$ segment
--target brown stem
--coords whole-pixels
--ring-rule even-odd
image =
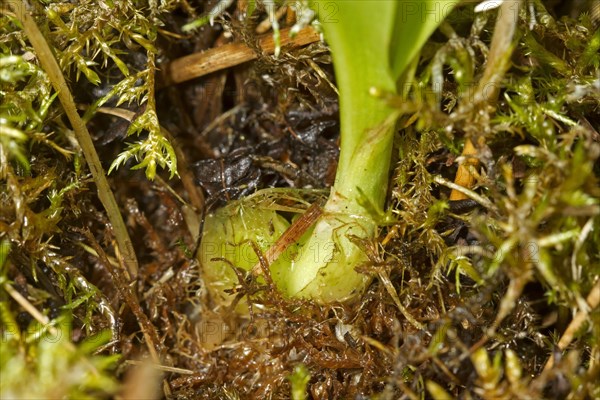
[[[232,67],[257,58],[258,56],[256,51],[241,43],[232,43],[204,51],[179,58],[164,66],[164,85],[176,84],[209,74],[216,71]],[[282,29],[280,34],[281,38],[280,44],[282,47],[287,45],[296,46],[303,46],[319,40],[321,36],[312,28],[308,27],[303,29],[293,38],[289,37],[289,29]],[[273,53],[275,49],[275,44],[271,34],[267,34],[259,40],[260,48],[266,53]]]
[[[317,220],[321,216],[323,203],[322,201],[317,201],[308,208],[304,214],[293,223],[288,228],[279,238],[274,245],[271,246],[264,255],[264,260],[261,260],[259,255],[259,260],[251,270],[253,274],[260,275],[265,265],[268,267],[271,264],[282,254],[286,251],[289,246],[297,242],[300,238]]]

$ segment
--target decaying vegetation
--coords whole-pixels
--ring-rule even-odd
[[[370,260],[358,268],[375,280],[355,303],[322,305],[282,298],[269,282],[258,281],[236,269],[240,283],[230,290],[247,300],[247,313],[239,315],[215,306],[206,291],[195,254],[203,214],[236,199],[250,207],[306,207],[325,195],[317,189],[332,185],[338,152],[338,107],[330,56],[324,43],[308,41],[263,51],[260,44],[273,35],[268,14],[277,15],[282,33],[295,24],[299,2],[243,1],[108,1],[50,2],[3,0],[0,23],[0,322],[0,396],[8,398],[316,398],[431,399],[600,398],[600,351],[600,51],[599,10],[590,2],[525,1],[518,16],[503,19],[497,9],[475,14],[473,4],[459,5],[423,48],[413,83],[402,90],[417,112],[402,116],[394,144],[395,166],[377,241],[360,241]],[[255,61],[226,68],[176,85],[169,81],[169,68],[190,53],[217,48],[231,40],[256,51]],[[464,189],[453,184],[460,163],[475,186]],[[302,200],[291,204],[288,188],[304,189]],[[82,143],[82,126],[87,127],[94,149]],[[47,66],[53,54],[65,81]],[[465,193],[464,200],[449,201],[452,189]],[[467,139],[476,152],[460,155]],[[383,97],[393,107],[399,107],[398,97]],[[68,93],[79,112],[67,109]],[[102,170],[89,157],[95,150]],[[52,50],[40,53],[40,39]],[[40,29],[35,42],[32,22]]]

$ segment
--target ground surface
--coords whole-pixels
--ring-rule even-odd
[[[163,396],[182,399],[291,398],[293,387],[315,399],[482,398],[598,398],[600,315],[595,298],[600,274],[600,164],[600,71],[598,13],[587,3],[530,2],[518,21],[509,66],[496,84],[497,101],[479,101],[474,95],[488,65],[497,12],[474,15],[471,5],[459,9],[425,47],[416,75],[424,91],[411,90],[410,100],[421,104],[420,112],[400,119],[388,200],[389,214],[375,243],[363,243],[371,261],[360,268],[374,280],[360,300],[350,304],[316,305],[306,301],[282,299],[272,287],[242,279],[237,292],[246,296],[249,313],[241,316],[216,306],[207,293],[195,254],[202,215],[265,188],[328,188],[335,176],[339,131],[335,80],[327,47],[320,41],[284,48],[278,59],[260,48],[256,26],[266,18],[260,6],[252,19],[239,20],[246,1],[229,7],[215,24],[184,35],[180,27],[196,14],[207,13],[214,2],[179,2],[155,15],[164,22],[155,39],[156,56],[125,27],[125,17],[137,14],[124,6],[113,16],[131,42],[109,42],[130,70],[143,71],[151,60],[162,71],[182,56],[236,42],[255,50],[257,59],[178,84],[170,83],[167,72],[156,72],[155,102],[117,104],[117,96],[106,102],[87,125],[105,170],[136,136],[126,137],[130,121],[153,107],[178,151],[180,179],[159,168],[156,178],[149,181],[142,170],[131,170],[144,157],[132,158],[109,175],[109,182],[126,224],[140,268],[132,283],[115,253],[115,235],[58,100],[43,114],[41,100],[51,93],[47,77],[30,72],[2,78],[2,129],[17,128],[27,137],[22,143],[2,135],[0,239],[2,345],[0,394],[4,397],[138,398]],[[75,51],[67,34],[106,33],[104,25],[84,13],[109,12],[88,10],[66,5],[34,6],[36,16],[55,10],[67,24],[82,17],[74,31],[49,18],[37,21],[70,68],[65,68],[75,100],[82,110],[109,92],[125,76],[112,57],[92,67],[100,82],[92,86],[89,73],[68,54],[94,54],[80,47]],[[465,139],[469,138],[477,149],[471,174],[474,182],[466,200],[448,201]],[[11,12],[2,15],[2,57],[32,51]],[[145,359],[161,367],[135,368]],[[584,323],[572,328],[578,314]],[[311,192],[309,202],[324,192]]]

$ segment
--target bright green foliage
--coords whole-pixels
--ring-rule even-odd
[[[134,157],[138,162],[137,168],[144,168],[148,177],[152,179],[155,175],[157,167],[167,168],[173,177],[176,173],[176,158],[172,147],[161,131],[157,117],[154,97],[157,49],[154,45],[159,27],[163,25],[159,16],[170,11],[177,5],[177,1],[155,2],[140,2],[131,0],[109,1],[78,1],[76,6],[57,2],[32,3],[39,16],[38,21],[43,31],[48,32],[46,39],[52,47],[59,64],[65,73],[71,73],[76,81],[82,76],[95,85],[103,85],[107,70],[113,69],[112,76],[121,76],[121,81],[115,84],[107,94],[88,109],[85,118],[90,119],[97,108],[116,96],[119,103],[136,103],[146,108],[132,123],[127,135],[137,135],[147,131],[147,137],[132,143],[111,166],[115,168]],[[2,61],[2,108],[0,112],[0,123],[7,128],[2,130],[2,144],[4,150],[26,167],[23,145],[34,138],[42,139],[35,128],[48,123],[50,104],[53,98],[49,82],[40,76],[34,59],[27,61],[16,55],[22,52],[23,38],[18,24],[8,15],[1,15],[0,20],[0,31],[4,39],[0,43]],[[146,51],[146,66],[138,71],[127,57],[129,52]],[[13,92],[17,83],[26,79],[30,89]],[[29,124],[22,119],[26,116],[36,124]],[[18,115],[14,110],[25,110]],[[26,94],[27,98],[15,98]],[[56,133],[62,137],[62,129]]]
[[[303,364],[298,364],[294,369],[293,373],[288,378],[290,382],[291,386],[291,396],[292,400],[305,400],[307,397],[307,386],[310,380],[311,376],[309,371],[307,367]]]
[[[547,291],[547,300],[577,308],[590,290],[599,271],[600,259],[596,250],[600,243],[595,227],[599,222],[598,161],[600,150],[595,134],[579,116],[593,112],[600,102],[598,83],[598,49],[600,33],[586,14],[578,20],[555,21],[537,5],[537,18],[541,23],[531,32],[524,21],[520,24],[517,51],[530,57],[530,61],[508,71],[495,113],[484,118],[474,115],[478,108],[467,108],[472,98],[473,85],[467,85],[486,65],[478,62],[480,46],[488,46],[481,40],[486,23],[493,14],[487,13],[477,15],[471,26],[471,34],[463,38],[446,27],[450,40],[429,54],[430,61],[410,93],[428,109],[413,127],[407,128],[398,144],[400,151],[394,209],[399,231],[406,232],[404,239],[412,243],[422,243],[436,264],[431,281],[455,269],[457,289],[464,275],[481,284],[492,278],[509,275],[513,280],[515,289],[533,280],[543,283]],[[486,212],[461,217],[477,234],[479,244],[447,246],[443,237],[450,233],[439,232],[433,227],[450,212],[438,209],[431,191],[436,176],[427,170],[426,156],[446,148],[459,155],[459,136],[454,133],[469,130],[487,144],[482,149],[482,160],[495,160],[482,171],[478,192],[483,196]],[[457,93],[437,91],[448,78],[441,73],[445,67],[452,70],[450,77],[457,85]],[[504,312],[508,312],[521,292],[515,290],[503,301]],[[427,92],[440,95],[448,114],[437,113],[439,99],[420,95]],[[435,128],[437,132],[417,133],[422,126]]]
[[[127,149],[116,158],[109,169],[109,173],[132,158],[142,162],[131,168],[134,170],[139,169],[144,169],[148,179],[154,179],[157,167],[166,168],[171,172],[170,177],[173,177],[177,173],[176,156],[175,151],[166,137],[161,134],[156,111],[147,109],[144,113],[135,119],[128,129],[128,135],[136,135],[143,131],[148,131],[148,137],[144,140],[128,144]]]
[[[29,139],[45,143],[56,149],[60,149],[63,154],[69,154],[49,139],[50,135],[41,132],[55,96],[51,94],[51,86],[44,72],[34,64],[24,60],[23,56],[9,54],[3,45],[3,52],[0,56],[0,152],[0,176],[6,176],[7,161],[15,160],[27,173],[29,169],[29,159],[25,147]]]
[[[504,98],[508,106],[496,119],[498,134],[525,135],[531,143],[516,145],[513,150],[516,157],[527,166],[526,176],[518,184],[513,166],[505,164],[500,171],[507,197],[497,203],[501,217],[493,223],[482,225],[482,231],[496,249],[488,270],[490,274],[503,265],[510,271],[518,271],[516,279],[530,280],[526,272],[533,270],[548,289],[548,296],[551,301],[564,302],[573,307],[580,305],[594,283],[593,277],[600,271],[600,258],[595,250],[600,242],[598,234],[592,227],[597,226],[600,220],[600,192],[598,188],[597,162],[600,157],[600,147],[592,131],[574,117],[588,108],[600,105],[600,91],[592,89],[598,84],[598,47],[600,43],[600,30],[593,31],[593,24],[584,14],[579,21],[570,21],[576,27],[559,29],[552,19],[547,20],[552,32],[551,40],[562,45],[569,55],[560,57],[560,62],[548,62],[541,68],[532,68],[527,76],[513,80],[507,89]],[[549,60],[557,57],[537,42],[539,36],[528,31],[522,41],[524,49],[536,60]]]
[[[2,301],[0,305],[0,316],[3,328],[0,344],[0,369],[2,376],[0,380],[0,397],[8,399],[56,399],[60,398],[87,399],[103,398],[115,393],[119,385],[113,374],[119,356],[98,356],[92,354],[111,339],[108,331],[90,337],[76,345],[70,341],[71,326],[69,318],[61,318],[46,326],[34,323],[25,331],[20,331],[16,322],[13,318],[6,302]]]

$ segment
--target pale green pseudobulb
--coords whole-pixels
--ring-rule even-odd
[[[228,306],[233,300],[236,295],[226,293],[225,290],[232,289],[239,281],[233,268],[240,268],[247,272],[258,263],[259,258],[251,242],[255,243],[258,249],[264,254],[276,241],[289,226],[289,222],[275,211],[258,205],[247,206],[241,201],[236,201],[206,216],[201,244],[198,257],[203,271],[203,278],[212,297],[217,304]],[[289,261],[296,246],[291,246],[270,268],[271,275],[279,290],[286,292],[285,284],[289,267]]]

